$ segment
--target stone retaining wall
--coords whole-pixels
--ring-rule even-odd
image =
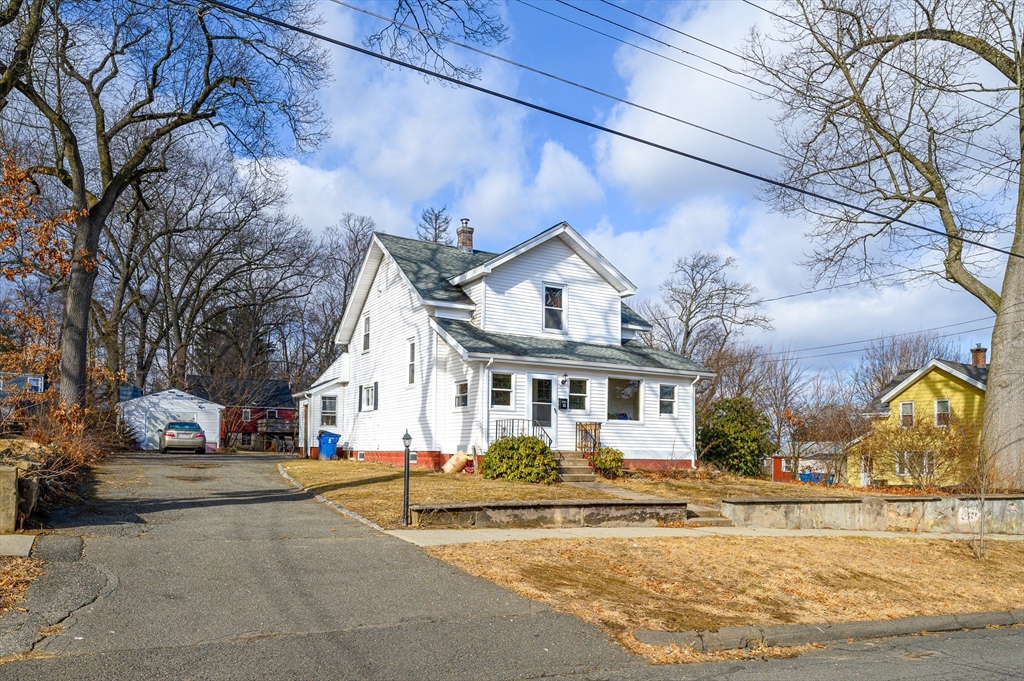
[[[976,495],[944,496],[884,496],[857,498],[760,498],[723,500],[721,512],[737,526],[788,529],[837,529],[871,531],[905,531],[927,533],[973,533],[979,530],[983,503]],[[1001,534],[1024,534],[1024,495],[988,495],[984,502],[986,532]]]
[[[578,527],[657,526],[669,523],[684,523],[687,518],[687,505],[686,501],[580,500],[471,502],[410,505],[412,526],[482,528]]]

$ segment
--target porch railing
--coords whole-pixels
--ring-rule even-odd
[[[505,437],[532,436],[538,437],[542,440],[550,447],[552,446],[552,439],[544,428],[536,420],[522,419],[503,419],[494,421],[494,436],[491,441]]]
[[[578,422],[576,425],[576,450],[585,454],[593,454],[598,452],[601,446],[600,441],[601,422]]]

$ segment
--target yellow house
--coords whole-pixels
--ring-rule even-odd
[[[874,421],[876,431],[883,422],[894,433],[897,426],[908,431],[916,426],[948,427],[954,417],[959,423],[980,424],[983,414],[988,371],[985,359],[986,348],[972,348],[972,364],[964,364],[935,358],[920,369],[900,372],[870,404],[868,416]],[[919,481],[920,474],[936,464],[928,460],[929,452],[905,452],[892,458],[881,460],[867,453],[861,443],[873,436],[870,432],[854,446],[848,459],[848,485],[865,486],[874,484],[907,485]],[[951,478],[951,473],[936,473],[936,484],[950,485],[964,481]]]

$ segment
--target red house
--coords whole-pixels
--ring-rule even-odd
[[[197,396],[225,406],[221,422],[221,443],[225,448],[255,451],[293,451],[297,441],[297,412],[288,382],[280,379],[242,379],[192,375],[186,377],[186,390]]]

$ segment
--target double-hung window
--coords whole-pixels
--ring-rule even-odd
[[[608,378],[608,419],[622,421],[640,421],[640,396],[642,384],[640,380]]]
[[[468,382],[459,382],[455,384],[455,408],[466,408],[468,405]]]
[[[948,399],[935,400],[935,425],[939,427],[944,427],[949,426],[951,413],[950,402]]]
[[[659,385],[659,414],[665,416],[674,416],[676,413],[676,386],[672,385]]]
[[[337,396],[321,396],[321,403],[320,426],[337,426]]]
[[[543,328],[546,330],[555,330],[560,331],[564,330],[564,317],[565,313],[564,306],[565,298],[564,294],[565,292],[564,287],[553,285],[544,285],[544,307]]]
[[[363,318],[363,330],[362,351],[367,352],[370,348],[370,324],[369,315],[365,315]]]
[[[588,379],[569,379],[569,393],[568,404],[569,410],[587,411],[588,383]]]
[[[900,402],[900,425],[904,428],[914,428],[914,403],[912,402]]]
[[[491,375],[491,405],[508,407],[512,406],[512,374],[504,373],[495,373]]]
[[[415,383],[415,378],[416,372],[415,368],[416,358],[416,345],[414,340],[409,340],[408,345],[408,383],[411,384]]]
[[[251,410],[249,409],[243,409],[242,412],[242,421],[247,423],[247,422],[251,421]]]

